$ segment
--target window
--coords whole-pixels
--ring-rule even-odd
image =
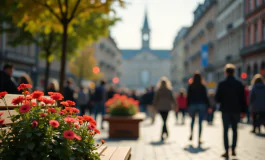
[[[248,45],[251,45],[251,27],[249,25],[248,30]]]
[[[255,43],[258,43],[259,39],[258,41],[259,38],[258,29],[258,24],[256,23],[254,27],[255,31]]]
[[[255,0],[255,4],[256,8],[259,6],[259,0]]]
[[[252,0],[247,1],[249,2],[248,5],[249,3],[248,10],[250,13],[252,9]]]

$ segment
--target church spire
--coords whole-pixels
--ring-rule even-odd
[[[145,9],[144,22],[142,30],[142,48],[145,49],[149,49],[150,47],[150,30],[148,22],[147,9]]]
[[[145,9],[144,21],[143,30],[149,30],[148,17],[147,13],[147,9]]]

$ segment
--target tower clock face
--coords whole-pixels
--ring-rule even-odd
[[[149,35],[148,34],[144,34],[143,37],[143,38],[146,42],[149,38]]]

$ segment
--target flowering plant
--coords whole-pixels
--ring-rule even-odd
[[[100,145],[94,145],[94,136],[101,133],[96,127],[96,122],[92,117],[84,115],[85,116],[77,116],[79,110],[75,108],[74,109],[75,103],[71,101],[64,101],[59,103],[64,107],[58,107],[58,103],[64,98],[60,93],[49,93],[50,97],[49,98],[43,97],[43,92],[35,91],[31,94],[26,90],[32,86],[23,84],[18,89],[23,90],[23,96],[20,96],[12,100],[13,104],[19,106],[16,109],[18,115],[9,115],[13,123],[8,129],[3,129],[5,120],[0,118],[0,141],[0,159],[64,159],[62,160],[71,159],[90,160],[99,159],[98,153],[94,152],[98,147],[104,143],[103,139]],[[8,110],[5,98],[6,92],[0,92],[0,98],[5,104]],[[0,111],[0,116],[4,113]]]
[[[129,97],[122,95],[116,94],[112,97],[114,98],[109,99],[105,104],[107,108],[107,112],[112,116],[130,116],[135,115],[138,111],[138,106],[139,102],[138,101],[133,99],[134,98],[127,98]]]

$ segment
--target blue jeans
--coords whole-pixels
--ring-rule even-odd
[[[100,113],[102,114],[102,120],[101,124],[103,121],[103,117],[105,114],[105,107],[104,102],[96,102],[94,105],[94,112],[95,116],[94,114],[95,118],[95,121],[99,112]]]
[[[196,114],[200,115],[199,116],[199,137],[201,137],[202,129],[202,124],[206,110],[206,105],[204,104],[191,104],[189,107],[189,112],[192,119],[191,124],[191,133],[192,135],[193,131],[195,119]]]

